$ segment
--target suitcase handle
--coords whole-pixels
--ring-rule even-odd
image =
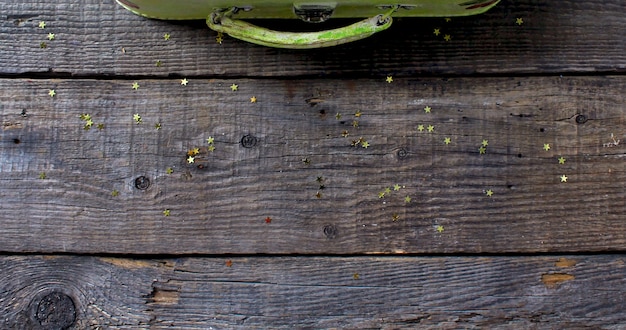
[[[361,21],[348,26],[335,29],[316,32],[299,33],[275,31],[260,27],[243,21],[229,18],[237,11],[233,9],[223,12],[214,12],[207,19],[207,24],[212,30],[225,33],[235,38],[260,45],[279,48],[300,49],[308,49],[334,46],[366,38],[391,26],[392,21],[391,14],[398,8],[395,8],[386,13],[378,15]]]

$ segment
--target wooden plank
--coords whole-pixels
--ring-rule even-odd
[[[621,0],[557,1],[538,2],[531,0],[503,1],[485,16],[456,18],[447,23],[443,18],[427,19],[398,19],[390,30],[367,40],[336,48],[313,51],[278,50],[256,46],[228,38],[221,45],[216,43],[214,32],[209,31],[203,22],[179,23],[148,20],[129,13],[112,1],[86,0],[77,5],[70,0],[58,1],[13,1],[0,3],[0,74],[38,74],[177,76],[243,76],[352,75],[383,76],[391,73],[397,76],[480,73],[485,74],[591,72],[624,72],[626,68],[626,39],[622,37],[626,22],[626,8]],[[267,26],[284,29],[302,29],[304,22],[275,23]],[[47,40],[47,33],[56,33],[55,40]],[[37,26],[41,21],[47,22],[44,30]],[[452,39],[448,43],[442,38],[449,33]],[[522,25],[515,24],[518,17],[524,20]],[[438,28],[441,33],[438,37],[432,32]],[[163,40],[166,33],[171,35],[170,40]],[[47,49],[39,48],[42,42],[46,43]]]
[[[419,329],[457,329],[461,328],[522,329],[566,328],[571,329],[617,329],[626,327],[625,302],[626,286],[623,255],[618,255],[593,256],[487,257],[389,257],[337,258],[322,257],[250,258],[191,258],[156,260],[132,260],[108,258],[60,256],[2,256],[0,262],[3,270],[0,274],[0,308],[3,328],[23,328],[38,329],[42,319],[47,325],[70,326],[74,328],[115,328],[240,329],[261,328],[284,329],[302,328]]]
[[[404,253],[622,251],[626,243],[624,143],[626,131],[623,108],[626,77],[540,77],[512,78],[396,79],[391,85],[382,80],[192,80],[184,87],[178,79],[138,81],[139,90],[131,89],[132,81],[0,79],[1,144],[0,165],[0,251],[33,252],[209,254],[238,253]],[[90,113],[94,125],[85,131],[81,113]],[[187,163],[187,152],[199,148],[194,164]],[[434,125],[434,132],[417,131],[418,125]],[[214,137],[215,152],[208,151],[207,138]],[[489,140],[485,155],[478,152],[483,140]],[[361,138],[371,145],[350,146]],[[141,125],[132,120],[135,113],[141,115]],[[57,91],[53,98],[47,94],[50,89]],[[239,86],[236,92],[230,90],[232,83]]]

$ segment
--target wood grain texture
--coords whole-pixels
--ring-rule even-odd
[[[620,329],[626,327],[624,296],[626,292],[624,257],[620,255],[565,256],[577,264],[566,268],[555,266],[561,257],[550,256],[532,257],[324,257],[188,258],[157,260],[133,260],[109,258],[62,256],[5,256],[0,258],[0,293],[0,310],[3,328],[40,328],[35,311],[42,296],[54,292],[71,297],[76,310],[71,329],[100,328],[254,329],[333,328],[368,329],[512,329]],[[568,275],[568,280],[546,284],[544,278]]]
[[[606,143],[625,139],[624,100],[626,78],[617,76],[567,77],[397,79],[390,85],[381,80],[248,80],[193,80],[185,87],[177,79],[141,80],[136,92],[126,80],[0,80],[1,121],[0,190],[0,251],[30,252],[210,254],[287,253],[319,254],[384,253],[433,253],[623,251],[626,241],[624,143],[609,147]],[[135,189],[135,180],[143,175],[152,183],[146,190]],[[84,131],[80,113],[90,113],[95,124]],[[186,162],[187,152],[197,147],[200,152],[193,165]],[[247,134],[256,137],[256,144],[246,149],[241,142]],[[378,193],[397,184],[403,188],[379,198]],[[359,137],[371,144],[368,148],[350,146]],[[419,124],[435,126],[433,133],[417,131]],[[214,137],[215,152],[208,152],[206,138]],[[489,140],[486,155],[478,154],[483,140]],[[133,122],[135,112],[142,116],[142,124]],[[54,98],[47,96],[49,88],[57,90]],[[239,84],[238,92],[230,91],[230,84]],[[569,177],[566,183],[559,182],[562,175]],[[254,94],[259,102],[249,103]],[[422,109],[431,106],[430,115]]]
[[[485,74],[591,72],[624,72],[626,68],[626,40],[623,35],[626,24],[626,8],[621,0],[564,1],[504,0],[490,12],[482,16],[454,19],[447,24],[442,18],[428,19],[398,19],[390,30],[367,40],[339,47],[313,51],[277,50],[253,45],[227,38],[221,46],[215,42],[216,34],[208,29],[203,22],[180,23],[149,20],[131,14],[110,0],[85,0],[78,4],[71,1],[10,0],[0,3],[0,74],[115,75],[166,76],[170,75],[227,77],[240,76],[256,77],[299,76],[381,76],[392,74],[397,76],[481,73]],[[286,29],[303,24],[295,21],[286,23],[270,23],[269,26]],[[48,41],[46,37],[49,32],[57,34],[55,40]],[[451,42],[443,41],[443,34],[451,34]],[[45,29],[37,28],[40,21],[48,22]],[[516,18],[523,18],[524,25],[516,25]],[[442,35],[433,34],[434,28],[441,28]],[[163,39],[165,33],[172,34],[169,42]],[[46,49],[40,49],[40,42],[48,43]],[[162,65],[156,68],[156,61],[161,61]]]

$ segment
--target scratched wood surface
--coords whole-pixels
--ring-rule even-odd
[[[62,290],[66,296],[57,297],[57,324],[68,324],[73,320],[75,328],[226,329],[274,328],[433,329],[618,329],[626,326],[625,299],[626,289],[624,255],[604,255],[600,256],[483,257],[403,257],[387,258],[365,257],[284,257],[228,258],[132,259],[62,256],[55,257],[9,256],[1,257],[0,290],[14,293],[11,298],[0,297],[3,328],[21,328],[40,329],[40,321],[48,311],[45,297]]]
[[[133,15],[110,0],[86,0],[77,5],[70,1],[13,0],[0,3],[0,60],[2,73],[76,75],[223,76],[280,76],[335,75],[344,77],[348,74],[366,76],[429,74],[513,73],[622,72],[626,69],[626,40],[623,36],[626,23],[626,7],[621,0],[560,1],[504,0],[487,14],[477,17],[455,18],[447,24],[443,19],[398,19],[391,29],[370,39],[340,47],[310,52],[278,50],[247,44],[227,37],[221,46],[215,42],[216,33],[209,31],[204,22],[178,23],[149,20]],[[56,38],[50,42],[46,37],[48,33],[56,33]],[[296,22],[275,25],[287,29]],[[48,22],[45,29],[37,28],[40,21]],[[443,41],[444,34],[451,34],[451,42]],[[443,33],[438,36],[432,34],[436,27]],[[521,26],[515,24],[518,17],[525,21]],[[163,39],[165,33],[172,35],[168,42]],[[39,48],[42,41],[48,45],[46,49]],[[161,61],[162,67],[156,67],[156,61]]]
[[[582,252],[624,249],[626,239],[623,146],[625,127],[623,105],[626,80],[621,76],[557,77],[396,79],[391,85],[382,80],[191,80],[183,87],[178,79],[138,80],[139,90],[131,89],[132,81],[63,79],[57,80],[0,79],[3,161],[0,168],[0,205],[4,236],[0,250],[18,252],[215,254],[230,253],[423,253]],[[88,113],[95,124],[86,131],[82,113]],[[193,164],[188,163],[188,152],[199,148]],[[484,139],[488,144],[484,155],[479,152]],[[142,116],[139,125],[133,118],[134,113]],[[212,153],[206,139],[214,138]],[[145,176],[145,187],[135,182]]]

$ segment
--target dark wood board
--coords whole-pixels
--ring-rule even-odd
[[[154,260],[64,256],[4,256],[0,258],[1,323],[3,328],[41,329],[41,321],[50,328],[67,326],[71,329],[127,328],[176,329],[310,329],[314,328],[387,329],[618,329],[626,326],[625,302],[626,286],[623,255],[597,256],[477,257],[317,257],[189,258]]]
[[[0,79],[1,150],[0,161],[0,252],[47,252],[160,254],[210,254],[299,253],[303,254],[541,252],[623,251],[626,241],[624,144],[610,145],[625,139],[624,111],[626,78],[617,76],[423,79],[397,79],[390,84],[382,80],[262,79],[210,80],[192,79],[183,87],[178,79],[138,80],[139,90],[133,90],[128,80],[45,80]],[[85,131],[82,113],[90,113],[95,125]],[[186,162],[188,150],[200,148],[193,165]],[[144,190],[136,188],[136,180],[143,176],[151,182]],[[417,131],[419,124],[435,126],[434,133]],[[398,184],[400,189],[379,198],[379,193]],[[215,152],[208,152],[208,137],[214,137]],[[478,152],[483,140],[488,140],[486,155]],[[371,146],[350,146],[361,138]],[[133,121],[135,112],[143,117],[140,125]],[[238,92],[231,91],[230,85],[238,83]],[[47,94],[50,89],[57,91],[53,98]]]
[[[215,42],[216,33],[209,30],[203,22],[168,22],[145,19],[128,12],[112,0],[59,1],[11,0],[0,3],[0,74],[82,75],[89,76],[111,75],[224,77],[333,76],[381,76],[392,74],[397,76],[438,75],[554,73],[625,72],[626,68],[626,7],[621,0],[560,1],[505,0],[485,15],[455,19],[448,23],[442,18],[397,19],[391,29],[369,39],[336,48],[310,51],[275,50],[227,38],[221,45]],[[271,23],[265,25],[301,29],[304,23],[295,22]],[[451,42],[443,41],[444,34],[451,34]],[[47,40],[48,32],[56,35],[55,40]],[[47,22],[44,30],[37,26],[41,21]],[[437,27],[442,32],[438,37],[433,32]],[[522,25],[515,24],[518,17],[524,20]],[[167,32],[171,37],[166,41],[163,37]],[[39,48],[43,41],[48,48]]]

